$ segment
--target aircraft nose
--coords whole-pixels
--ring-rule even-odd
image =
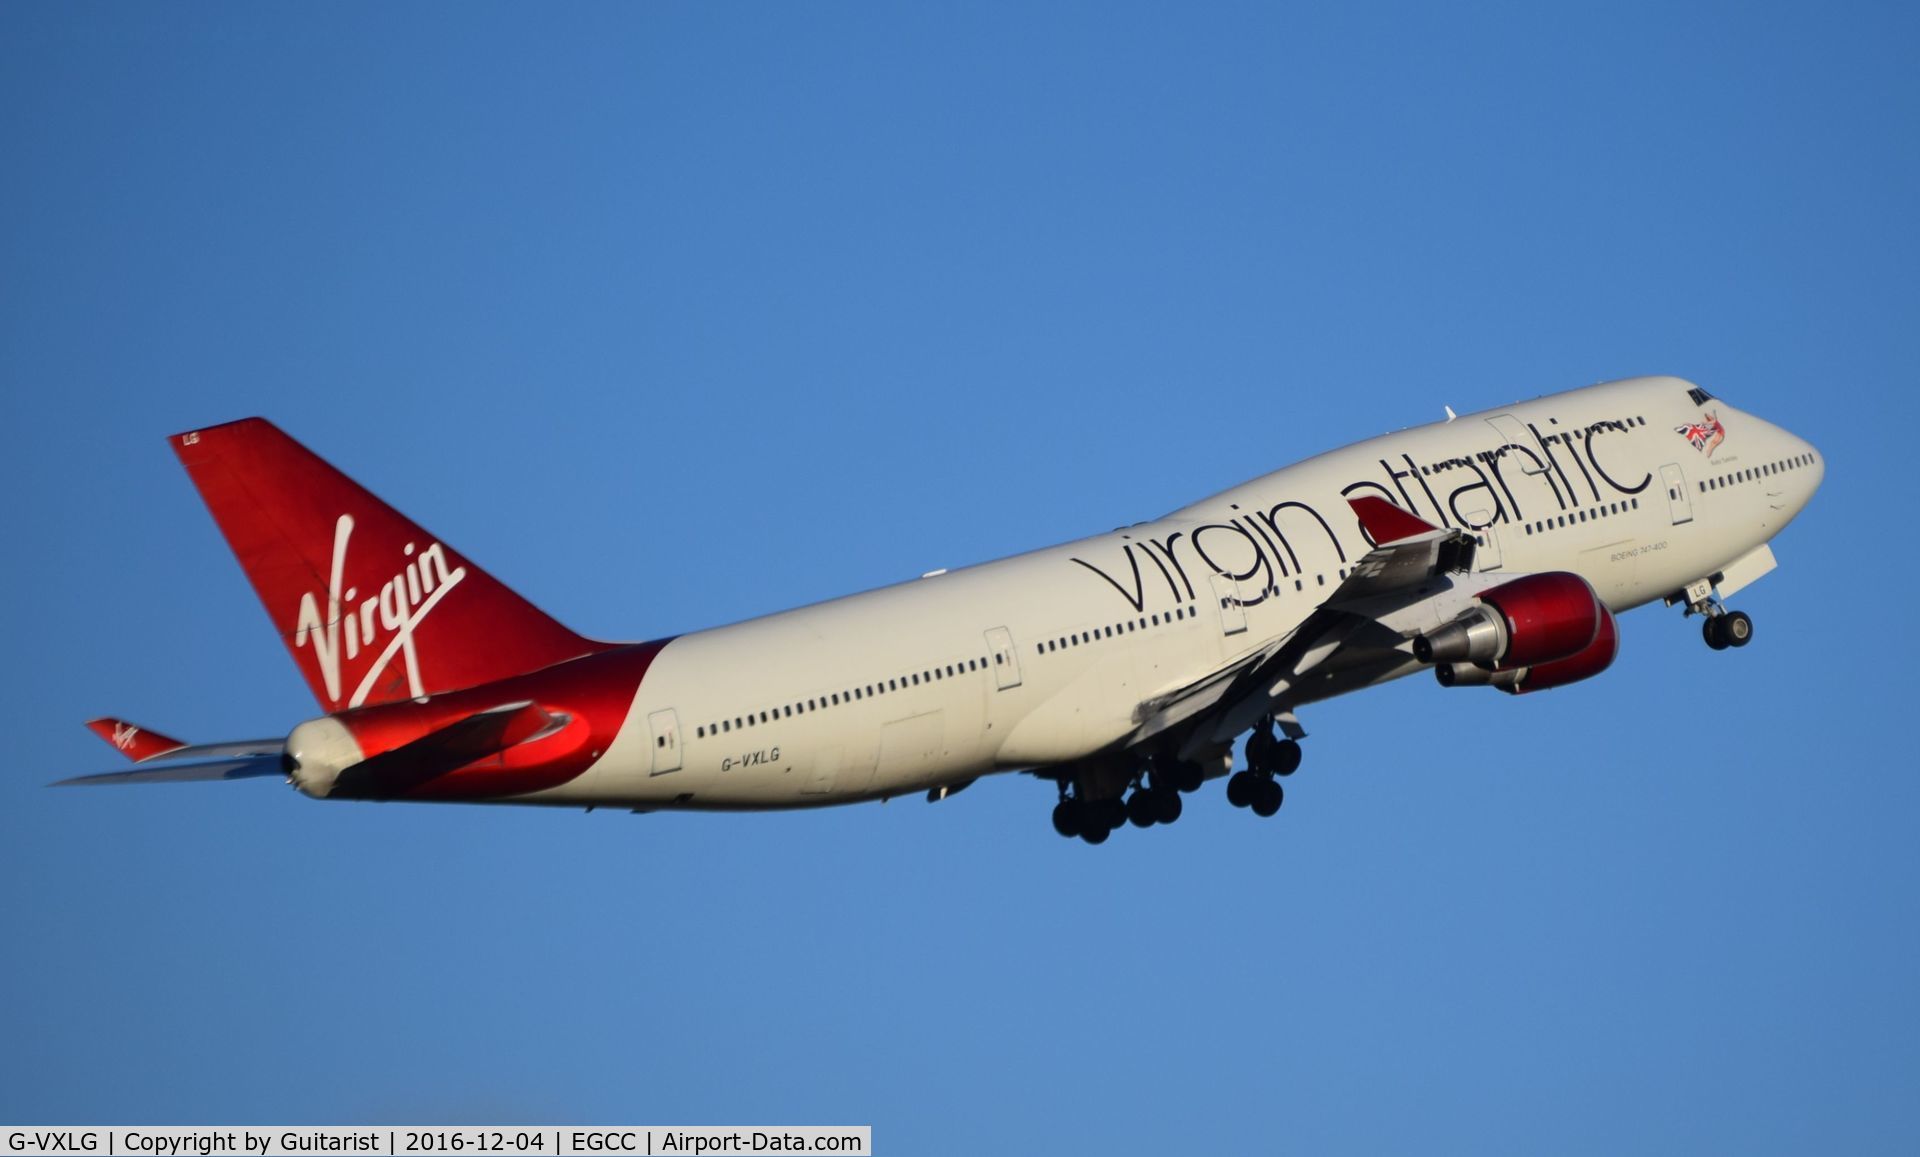
[[[1792,503],[1791,512],[1795,515],[1806,506],[1823,481],[1825,465],[1824,457],[1807,441],[1789,433],[1786,438],[1789,450],[1786,487]]]
[[[1806,493],[1810,494],[1817,489],[1824,476],[1824,458],[1810,442],[1786,430],[1782,430],[1789,452],[1788,462],[1796,468],[1792,472],[1800,476]]]

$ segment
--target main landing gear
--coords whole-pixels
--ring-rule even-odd
[[[1113,832],[1129,824],[1141,828],[1176,822],[1184,812],[1183,796],[1199,790],[1208,775],[1202,763],[1180,761],[1162,754],[1142,765],[1111,761],[1089,762],[1061,768],[1057,782],[1060,796],[1051,816],[1054,828],[1061,836],[1097,845],[1105,842]],[[1302,753],[1298,739],[1305,734],[1289,714],[1277,721],[1282,733],[1277,735],[1273,716],[1261,720],[1246,743],[1247,768],[1229,776],[1226,791],[1228,803],[1266,818],[1277,814],[1285,799],[1279,779],[1290,776],[1301,765]],[[1229,749],[1223,744],[1217,754],[1219,772],[1228,768]]]
[[[1299,744],[1294,738],[1279,738],[1274,734],[1272,720],[1266,719],[1256,726],[1246,745],[1248,768],[1231,776],[1227,786],[1227,799],[1232,806],[1248,808],[1263,818],[1275,815],[1284,802],[1284,792],[1276,777],[1289,777],[1299,766],[1303,755]]]
[[[1668,603],[1686,601],[1688,614],[1703,615],[1702,633],[1705,643],[1715,651],[1746,646],[1752,639],[1754,628],[1750,616],[1740,611],[1729,611],[1714,597],[1712,581],[1703,580],[1687,587],[1682,595],[1669,596]]]
[[[1129,823],[1140,828],[1176,822],[1184,812],[1182,794],[1197,791],[1204,781],[1204,771],[1198,764],[1157,758],[1142,772],[1128,781],[1124,773],[1103,784],[1091,773],[1074,778],[1070,795],[1066,778],[1060,781],[1060,798],[1052,813],[1053,826],[1060,835],[1096,845],[1105,842],[1113,832]]]

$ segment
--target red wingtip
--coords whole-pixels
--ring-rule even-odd
[[[1354,511],[1367,535],[1379,546],[1436,531],[1440,529],[1396,505],[1376,496],[1363,496],[1349,499],[1349,504]]]
[[[150,760],[185,747],[184,742],[115,718],[103,717],[87,721],[85,727],[135,762]]]

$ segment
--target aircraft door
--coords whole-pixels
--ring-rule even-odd
[[[1475,554],[1475,569],[1481,571],[1499,570],[1503,564],[1497,526],[1494,522],[1495,514],[1482,508],[1467,512],[1465,516],[1469,533],[1473,535],[1476,543]],[[1479,530],[1472,529],[1474,524],[1485,523]]]
[[[1499,570],[1503,564],[1497,528],[1495,525],[1490,524],[1475,533],[1477,543],[1476,558],[1479,570],[1485,571]]]
[[[1662,478],[1667,490],[1673,524],[1678,525],[1690,522],[1693,518],[1689,497],[1686,489],[1687,483],[1680,465],[1672,463],[1661,466]]]
[[[681,745],[676,711],[671,709],[652,712],[648,717],[652,741],[652,774],[656,775],[679,770],[682,765]]]
[[[1492,417],[1486,420],[1501,439],[1503,446],[1509,445],[1525,450],[1526,454],[1518,459],[1524,473],[1528,475],[1537,475],[1547,471],[1548,466],[1534,451],[1535,444],[1526,426],[1508,413]]]
[[[1219,611],[1224,635],[1229,636],[1245,632],[1248,628],[1245,606],[1239,594],[1239,585],[1231,576],[1215,571],[1211,576],[1212,587]]]
[[[1010,631],[1003,627],[996,627],[985,632],[986,641],[989,647],[989,661],[993,666],[997,688],[1003,691],[1020,686],[1021,682],[1016,652]]]

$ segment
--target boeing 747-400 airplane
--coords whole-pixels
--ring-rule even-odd
[[[1722,601],[1775,566],[1769,542],[1808,502],[1823,478],[1823,459],[1807,442],[1680,379],[1652,376],[1597,385],[1367,440],[1282,469],[1158,518],[1095,537],[743,622],[642,643],[610,644],[577,636],[259,417],[183,433],[171,441],[324,712],[281,739],[189,745],[111,718],[88,725],[137,763],[133,769],[65,782],[96,784],[282,776],[311,798],[726,811],[827,806],[923,792],[937,800],[991,773],[1023,770],[1057,784],[1056,830],[1097,845],[1121,826],[1172,822],[1207,780],[1225,776],[1228,801],[1270,817],[1301,757],[1303,705],[1428,669],[1444,688],[1486,686],[1521,695],[1596,676],[1618,651],[1616,613],[1657,600],[1700,616],[1709,647],[1745,647],[1754,624]],[[1247,733],[1245,769],[1233,772],[1234,743]]]

